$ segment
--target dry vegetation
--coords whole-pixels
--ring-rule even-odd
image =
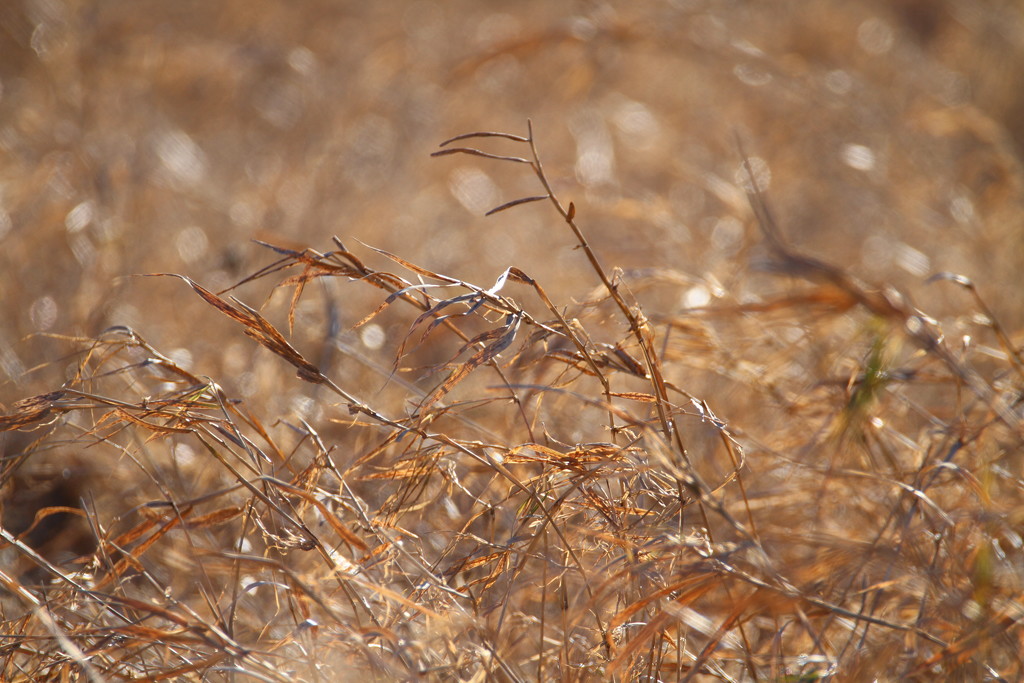
[[[341,2],[17,0],[0,4],[0,140],[2,523],[0,527],[0,669],[5,680],[536,680],[749,681],[1024,680],[1024,455],[1021,269],[1024,265],[1024,13],[1000,0],[784,1],[690,0],[628,3]]]

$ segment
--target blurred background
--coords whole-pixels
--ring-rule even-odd
[[[913,290],[931,273],[949,269],[974,277],[1008,323],[1020,323],[1022,307],[1012,285],[1023,263],[1020,159],[1024,144],[1024,14],[1019,3],[996,0],[785,1],[679,0],[672,2],[356,2],[8,0],[0,6],[0,289],[4,308],[0,336],[0,398],[26,394],[27,371],[54,355],[54,345],[34,332],[93,336],[110,325],[129,325],[164,350],[185,349],[211,373],[225,358],[222,338],[190,328],[227,324],[200,306],[179,306],[180,281],[125,278],[136,273],[178,272],[216,291],[271,259],[252,239],[327,250],[334,234],[352,248],[358,239],[455,277],[488,284],[509,264],[544,279],[555,295],[582,295],[585,264],[547,206],[535,205],[483,219],[486,209],[539,189],[523,168],[464,157],[428,158],[439,142],[455,134],[486,128],[524,134],[529,117],[556,190],[575,203],[584,226],[608,266],[674,269],[695,278],[678,307],[704,303],[740,269],[749,268],[759,240],[741,191],[740,138],[789,240],[811,254],[837,261],[871,282],[885,280]],[[938,307],[946,292],[915,292],[915,298]]]

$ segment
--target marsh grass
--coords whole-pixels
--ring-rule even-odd
[[[239,399],[240,377],[211,377],[164,354],[127,326],[110,329],[94,339],[58,339],[72,354],[66,383],[12,405],[0,424],[20,440],[17,455],[3,460],[2,481],[14,487],[27,460],[55,453],[91,474],[88,496],[37,505],[19,530],[5,529],[0,659],[7,680],[675,680],[1019,680],[1024,674],[1020,599],[1024,570],[1019,350],[967,278],[947,273],[920,287],[961,289],[960,317],[974,320],[972,339],[955,338],[890,284],[864,284],[845,269],[792,248],[748,166],[749,226],[759,232],[767,270],[743,271],[705,306],[679,311],[677,303],[694,278],[672,269],[620,270],[586,239],[586,207],[562,199],[548,180],[530,127],[526,135],[475,132],[445,141],[435,155],[469,155],[532,172],[537,191],[493,208],[512,213],[545,201],[562,229],[549,235],[551,245],[573,244],[592,275],[567,300],[552,300],[545,287],[548,263],[511,263],[495,282],[479,285],[446,275],[415,257],[336,239],[327,252],[265,244],[267,264],[222,292],[180,275],[174,305],[194,318],[196,339],[215,329],[199,311],[221,314],[263,351],[253,360],[261,401]],[[34,528],[58,517],[83,522],[93,547],[77,558],[49,556],[29,543]],[[339,299],[359,315],[324,339],[303,336],[301,328]],[[271,409],[305,382],[312,389],[288,416]],[[369,329],[385,335],[383,346],[364,342]]]

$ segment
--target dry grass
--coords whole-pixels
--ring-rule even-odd
[[[477,3],[235,4],[13,4],[0,11],[4,37],[1,213],[7,325],[0,332],[0,366],[5,370],[0,659],[7,680],[988,680],[1024,679],[1024,453],[1020,403],[1024,309],[1012,294],[1022,258],[1021,120],[998,65],[1024,65],[1020,11],[997,3],[857,3],[740,7],[724,1],[564,9],[533,1],[500,14]],[[462,134],[485,124],[515,132]]]

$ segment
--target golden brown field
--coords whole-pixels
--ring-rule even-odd
[[[684,0],[630,3],[498,1],[9,0],[0,4],[0,487],[0,679],[14,681],[394,681],[1024,681],[1024,299],[1020,294],[1024,247],[1024,7],[1008,0]]]

